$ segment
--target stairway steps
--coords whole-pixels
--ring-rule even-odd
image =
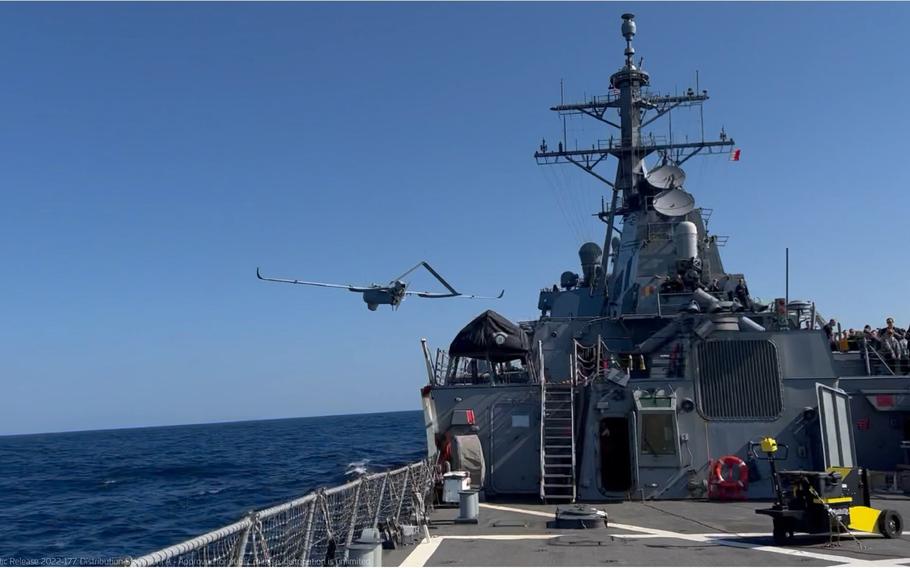
[[[543,384],[542,389],[541,450],[542,454],[541,467],[541,496],[544,500],[553,499],[564,501],[574,501],[576,492],[574,441],[574,390],[572,385],[566,384],[555,385]]]

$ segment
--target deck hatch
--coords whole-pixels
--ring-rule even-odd
[[[774,420],[780,416],[783,405],[780,372],[775,345],[769,341],[763,340],[710,340],[703,343],[698,350],[698,369],[697,394],[700,412],[705,418],[713,420]]]

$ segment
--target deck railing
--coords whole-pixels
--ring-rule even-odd
[[[129,566],[314,566],[345,565],[348,548],[366,528],[380,528],[387,535],[396,535],[401,525],[410,524],[418,525],[424,521],[435,478],[434,459],[414,463],[391,471],[369,475],[336,487],[318,490],[300,498],[275,506],[250,513],[238,522],[176,545],[130,560]]]

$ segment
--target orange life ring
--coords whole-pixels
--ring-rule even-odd
[[[748,466],[742,459],[734,455],[728,455],[722,457],[715,461],[711,477],[711,483],[723,488],[737,490],[745,490],[748,486]],[[729,479],[724,477],[723,472],[725,466],[730,468],[731,471],[738,471],[735,479],[731,478]]]

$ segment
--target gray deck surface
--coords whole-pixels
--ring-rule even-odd
[[[430,542],[385,552],[382,564],[388,566],[604,566],[608,565],[649,566],[830,566],[849,564],[873,566],[910,565],[910,535],[906,531],[902,538],[889,540],[876,535],[858,534],[863,550],[847,535],[832,545],[826,536],[797,535],[793,545],[785,547],[774,546],[771,536],[771,519],[753,512],[769,504],[760,502],[655,501],[592,505],[608,512],[610,526],[603,529],[573,530],[547,528],[547,522],[552,520],[556,506],[530,502],[482,503],[478,525],[453,524],[457,509],[438,509],[431,515]],[[910,521],[910,500],[904,497],[873,499],[873,507],[899,511],[906,521]]]

